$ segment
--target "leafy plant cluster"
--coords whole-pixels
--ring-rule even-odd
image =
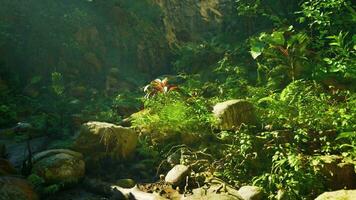
[[[331,130],[346,131],[355,129],[354,124],[353,99],[355,95],[351,95],[348,91],[338,93],[333,95],[329,93],[320,85],[315,82],[299,80],[288,85],[281,93],[277,93],[261,99],[257,102],[261,112],[265,114],[261,115],[262,121],[278,129],[294,129],[299,128],[304,129],[307,131],[316,131]]]
[[[267,81],[273,87],[285,86],[285,84],[302,77],[307,78],[306,74],[313,74],[312,62],[308,61],[308,57],[310,56],[311,52],[307,49],[310,41],[309,37],[304,32],[295,33],[292,26],[285,29],[281,29],[273,32],[271,34],[265,33],[261,33],[258,38],[251,39],[251,54],[253,58],[257,60],[258,72],[258,81],[263,82]]]
[[[144,100],[144,110],[134,114],[132,117],[133,126],[141,130],[145,133],[151,133],[154,139],[161,139],[179,134],[184,134],[184,133],[200,135],[205,134],[210,132],[209,127],[210,118],[209,111],[205,105],[205,102],[185,97],[177,91],[172,91],[168,93],[159,93],[151,98]]]

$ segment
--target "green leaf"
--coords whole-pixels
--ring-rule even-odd
[[[253,59],[257,59],[262,53],[261,51],[257,51],[251,50],[250,52],[253,58]]]
[[[341,146],[340,144],[340,148],[346,148],[344,147],[349,148],[356,148],[354,145],[346,144],[342,144]]]
[[[328,64],[332,64],[333,61],[331,60],[333,59],[327,58],[322,59]]]
[[[275,31],[277,32],[273,32],[271,35],[271,39],[274,44],[279,45],[284,45],[285,41],[284,34],[284,32]]]
[[[328,44],[330,44],[330,46],[340,46],[340,43],[336,42],[332,42]]]
[[[265,47],[265,44],[262,42],[255,40],[251,42],[251,48],[250,52],[253,58],[254,59],[255,59],[260,56],[263,52]]]
[[[339,134],[337,138],[337,139],[346,138],[350,138],[348,139],[355,138],[356,138],[356,131],[352,131],[354,132],[344,132]]]
[[[305,17],[300,17],[299,19],[299,23],[304,23],[306,21]]]

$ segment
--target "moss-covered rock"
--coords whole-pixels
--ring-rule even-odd
[[[315,200],[352,200],[356,199],[356,190],[337,190],[339,191],[326,192],[317,197]]]
[[[80,152],[84,155],[86,159],[91,160],[97,160],[103,157],[108,156],[117,159],[124,159],[128,158],[132,156],[136,148],[138,137],[137,133],[133,129],[115,125],[113,124],[102,122],[88,122],[83,125],[79,135],[74,144],[73,148]]]
[[[256,124],[257,120],[257,118],[253,104],[245,100],[231,100],[223,102],[222,102],[215,105],[213,111],[214,115],[217,119],[218,125],[222,130],[232,130],[237,129],[243,124],[249,125],[254,124]]]
[[[124,188],[131,188],[135,187],[136,183],[133,179],[120,179],[116,181],[116,185]]]
[[[62,149],[53,149],[55,150],[50,150],[38,153],[34,156],[33,161],[33,166],[32,173],[33,173],[43,178],[47,184],[71,183],[75,183],[79,181],[83,177],[85,173],[85,163],[82,154],[70,150]]]

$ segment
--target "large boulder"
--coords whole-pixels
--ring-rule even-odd
[[[165,182],[176,186],[179,185],[184,182],[186,177],[188,176],[190,171],[189,167],[188,167],[184,165],[176,165],[168,172],[165,178]]]
[[[317,197],[315,200],[355,200],[356,198],[356,190],[337,190],[339,191],[325,192]]]
[[[242,186],[238,191],[239,195],[244,199],[242,200],[262,200],[263,198],[263,190],[261,188],[254,186]]]
[[[242,124],[251,125],[256,124],[257,120],[254,107],[253,104],[245,100],[227,100],[229,101],[222,102],[215,105],[213,109],[213,113],[218,122],[218,126],[223,130],[235,130],[239,128]]]
[[[31,185],[25,180],[19,178],[7,176],[2,176],[4,177],[0,177],[0,200],[37,200],[39,199],[37,195],[34,191],[32,185]]]
[[[90,160],[95,161],[106,156],[109,156],[116,159],[124,159],[128,158],[132,156],[136,148],[138,137],[137,133],[133,129],[112,124],[103,122],[88,122],[83,125],[78,137],[74,143],[73,148],[78,151],[84,154],[85,158]]]
[[[74,151],[63,149],[52,149],[54,150],[49,150],[36,154],[33,158],[33,164],[32,173],[36,174],[44,179],[46,183],[50,184],[67,183],[75,183],[79,181],[83,177],[85,173],[85,163],[82,154]]]
[[[356,187],[356,181],[355,164],[351,162],[345,161],[341,156],[333,155],[327,155],[319,157],[320,163],[314,167],[326,178],[326,183],[328,187],[329,188],[335,190],[347,188],[348,189],[355,189]]]

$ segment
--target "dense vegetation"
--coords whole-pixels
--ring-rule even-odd
[[[222,30],[217,34],[199,41],[183,42],[171,47],[170,68],[161,71],[161,76],[146,86],[130,73],[130,89],[118,89],[119,92],[107,92],[99,74],[95,81],[101,85],[97,87],[94,82],[74,81],[80,75],[60,69],[46,73],[25,78],[27,85],[22,84],[18,72],[0,63],[0,127],[8,127],[19,121],[27,121],[43,134],[64,140],[68,140],[82,122],[93,120],[122,124],[130,121],[135,129],[141,132],[140,146],[138,151],[140,155],[151,160],[152,167],[156,168],[170,151],[170,147],[185,144],[195,151],[201,150],[214,157],[207,166],[216,176],[236,186],[251,184],[263,187],[269,199],[312,199],[321,193],[331,189],[325,182],[319,167],[323,155],[338,155],[351,162],[356,161],[356,8],[352,1],[346,0],[252,0],[235,0],[233,14],[224,20]],[[230,99],[246,99],[255,106],[258,119],[256,125],[244,125],[233,131],[220,131],[211,112],[214,104]],[[138,20],[138,24],[157,23],[160,12],[143,13],[133,4],[118,0],[133,12],[142,13],[131,18]],[[6,45],[17,36],[6,34],[7,25],[0,22],[0,45]],[[145,80],[146,84],[160,72],[156,73],[139,80]],[[65,47],[76,53],[80,53],[80,47]],[[136,30],[135,35],[144,34],[150,28],[144,28],[143,34]],[[93,19],[86,19],[88,23],[101,23]],[[155,30],[158,38],[160,30]],[[110,72],[115,77],[115,70]]]

